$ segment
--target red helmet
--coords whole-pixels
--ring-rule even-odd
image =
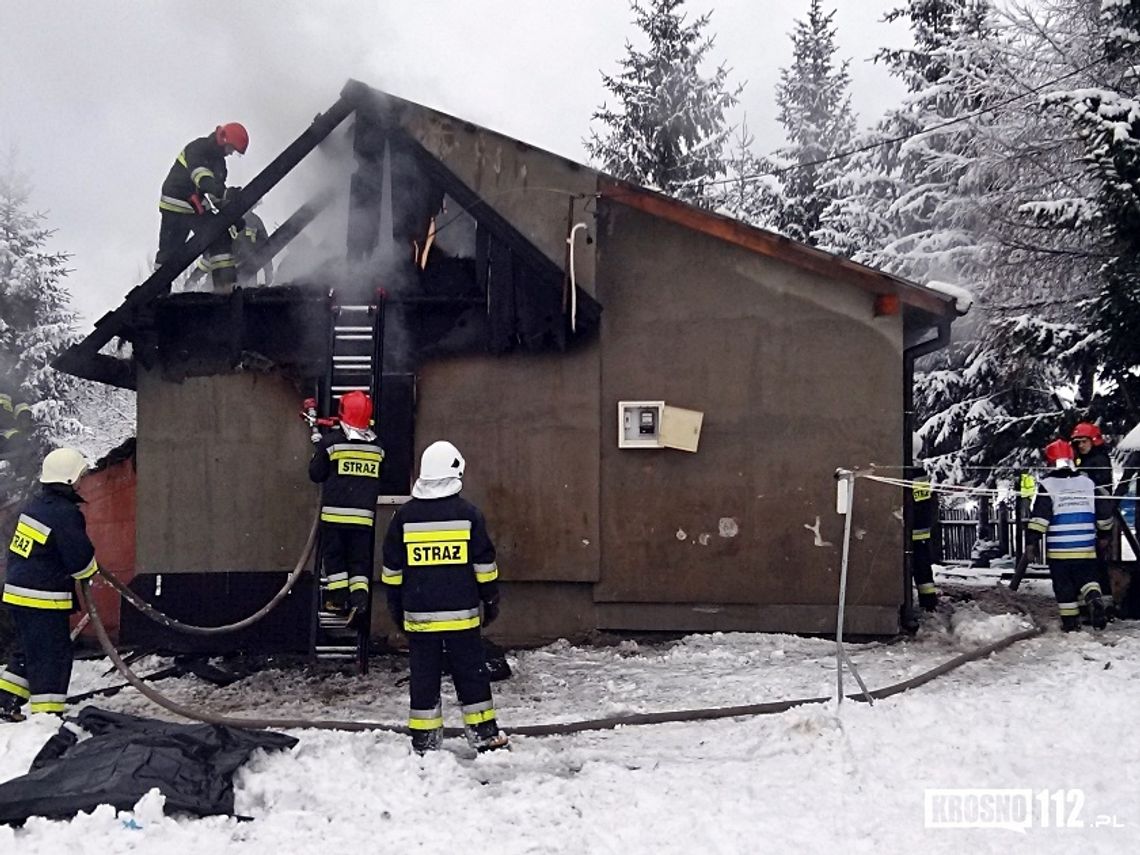
[[[1047,461],[1052,464],[1055,468],[1075,468],[1074,459],[1074,453],[1070,442],[1063,439],[1056,439],[1044,448],[1044,454]]]
[[[237,152],[244,154],[247,150],[249,142],[249,135],[245,127],[241,123],[231,122],[217,127],[215,133],[216,142],[220,146],[231,145]]]
[[[1071,440],[1082,438],[1090,439],[1094,446],[1100,446],[1104,444],[1104,439],[1099,427],[1092,423],[1086,422],[1081,422],[1074,426],[1071,435]]]
[[[372,419],[373,404],[369,395],[358,390],[345,393],[340,399],[339,412],[339,417],[342,424],[361,430],[369,429]]]

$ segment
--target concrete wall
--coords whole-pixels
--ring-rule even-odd
[[[483,509],[496,545],[503,579],[512,582],[542,581],[591,582],[598,580],[600,556],[598,406],[599,350],[594,347],[564,354],[471,357],[429,363],[420,371],[416,424],[417,453],[436,439],[449,439],[467,459],[464,495]]]
[[[307,431],[297,417],[301,395],[282,376],[248,373],[192,378],[180,383],[164,381],[158,373],[139,369],[137,470],[138,474],[137,567],[140,573],[255,571],[288,571],[294,568],[317,510],[319,490],[308,480],[307,465],[312,453]]]
[[[697,605],[688,621],[675,608],[660,614],[674,628],[711,628],[707,615],[726,603],[797,607],[783,612],[738,610],[735,627],[826,630],[837,594],[844,517],[835,513],[835,468],[901,463],[902,387],[901,316],[873,318],[872,297],[853,286],[825,279],[620,205],[604,202],[598,246],[598,297],[603,306],[601,373],[601,487],[602,575],[594,593],[599,604],[637,604],[638,608],[605,607],[604,621],[646,628],[653,602]],[[884,485],[859,483],[848,603],[872,608],[882,632],[892,631],[902,595],[900,494]],[[706,414],[698,453],[617,448],[617,401],[625,399],[661,400]]]

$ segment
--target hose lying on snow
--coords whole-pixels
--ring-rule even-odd
[[[283,586],[266,605],[252,615],[234,623],[220,626],[206,627],[186,624],[164,614],[148,603],[111,573],[100,567],[97,571],[108,583],[143,614],[157,623],[174,630],[196,635],[219,635],[237,631],[250,626],[260,620],[276,607],[292,589],[306,566],[314,548],[318,529],[319,513],[314,519],[304,547],[298,560]]]
[[[91,617],[91,623],[105,652],[126,680],[149,700],[172,713],[191,720],[234,727],[258,729],[314,729],[360,731],[376,730],[404,734],[409,732],[405,726],[378,722],[298,719],[235,718],[181,705],[148,686],[127,666],[113,645],[89,594],[89,583],[84,579],[78,588],[81,604]],[[587,731],[611,729],[624,726],[707,720],[777,713],[802,705],[827,703],[831,697],[812,697],[729,707],[633,714],[584,721],[503,727],[509,734],[534,736],[563,735]],[[1044,630],[1036,624],[1030,628],[966,652],[914,677],[870,692],[870,698],[876,700],[896,695],[925,684],[969,662],[978,660],[1021,641],[1041,634]],[[449,727],[444,729],[444,736],[462,736],[462,728]],[[866,701],[865,695],[846,696],[853,701]]]

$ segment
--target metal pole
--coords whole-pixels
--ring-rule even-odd
[[[843,672],[845,666],[850,668],[859,686],[869,703],[874,703],[864,682],[845,651],[843,639],[846,593],[852,523],[854,508],[854,493],[855,475],[853,471],[840,469],[836,473],[836,477],[846,482],[846,512],[842,555],[840,585],[837,619],[836,651],[837,703],[841,704],[844,698],[843,681]]]

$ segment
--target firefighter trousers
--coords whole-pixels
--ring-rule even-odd
[[[16,633],[15,648],[5,670],[0,673],[0,702],[17,707],[28,701],[31,712],[63,713],[65,709],[67,693],[70,681],[73,659],[69,625],[69,611],[30,608],[8,605],[8,614]]]
[[[185,245],[191,233],[198,233],[213,215],[202,214],[178,213],[162,210],[161,217],[158,249],[155,259],[156,267],[164,264]],[[204,256],[206,268],[211,272],[214,289],[223,292],[231,290],[236,280],[236,268],[233,253],[233,240],[228,231],[224,232],[210,244]]]
[[[1049,559],[1048,563],[1054,594],[1062,617],[1079,615],[1080,606],[1091,591],[1101,592],[1097,580],[1097,559]]]
[[[327,581],[326,587],[334,596],[343,597],[345,593],[334,592],[347,592],[350,604],[360,609],[368,604],[372,571],[374,530],[371,525],[346,524],[325,522],[320,525],[322,563]]]
[[[427,723],[435,723],[435,727],[442,727],[441,684],[445,666],[449,667],[458,700],[463,710],[465,725],[494,719],[490,681],[480,630],[476,628],[466,630],[434,632],[407,632],[410,658],[410,698],[412,728],[426,730],[433,729]]]
[[[913,579],[919,594],[935,594],[931,541],[927,540],[913,541]]]

